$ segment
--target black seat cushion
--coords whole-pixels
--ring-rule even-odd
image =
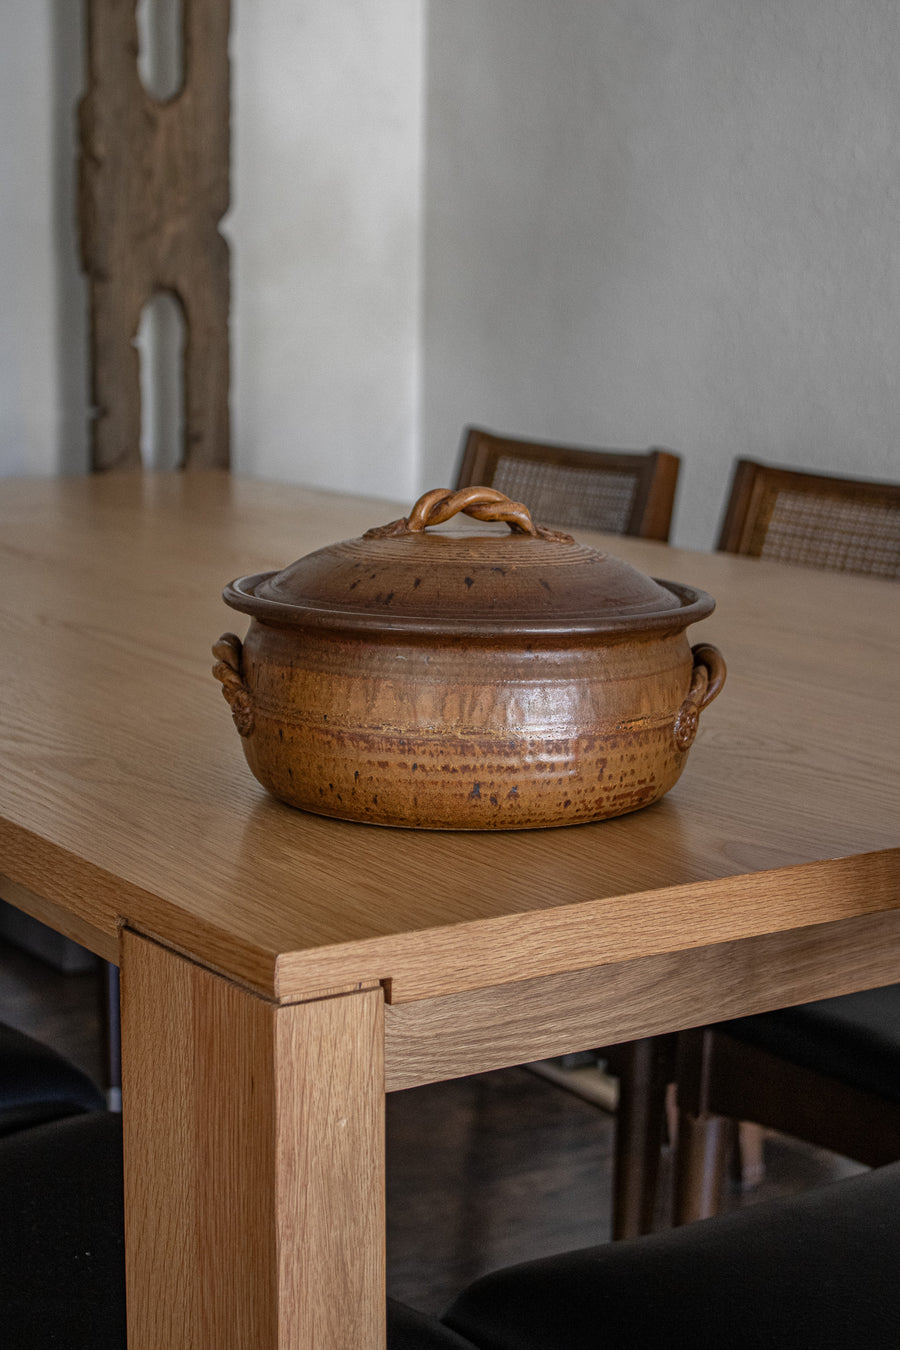
[[[0,1145],[0,1323],[4,1344],[19,1350],[44,1350],[57,1346],[70,1350],[113,1350],[125,1346],[123,1188],[121,1117],[104,1112],[91,1112],[40,1125],[5,1138]]]
[[[900,1339],[900,1163],[786,1200],[760,1204],[722,1218],[705,1220],[675,1230],[526,1263],[479,1279],[455,1300],[442,1319],[484,1350],[633,1350],[637,1347],[683,1347],[687,1350],[807,1350],[896,1350]]]
[[[474,1344],[428,1315],[420,1313],[397,1301],[389,1298],[387,1302],[387,1350],[480,1350]]]
[[[720,1030],[803,1067],[837,1078],[855,1088],[900,1104],[900,984],[885,986],[718,1024]]]
[[[4,1023],[0,1023],[0,1136],[12,1133],[37,1123],[85,1111],[104,1110],[105,1102],[100,1089],[87,1075],[51,1048]]]

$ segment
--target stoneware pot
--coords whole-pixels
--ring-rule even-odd
[[[437,489],[420,498],[408,517],[307,555],[281,571],[244,577],[225,587],[225,602],[253,618],[245,641],[226,633],[213,648],[220,679],[253,774],[275,797],[310,812],[385,825],[440,829],[519,829],[583,823],[630,812],[656,801],[677,782],[696,732],[699,715],[724,685],[725,663],[708,643],[690,648],[685,629],[712,612],[715,602],[703,592],[674,582],[652,580],[625,562],[532,523],[528,510],[492,489],[471,487],[458,492]],[[434,530],[461,512],[488,524]]]

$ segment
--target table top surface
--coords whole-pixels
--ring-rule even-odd
[[[0,892],[106,956],[114,956],[117,926],[125,922],[270,997],[291,1001],[312,991],[379,980],[401,1001],[813,924],[895,907],[900,896],[900,716],[900,587],[894,582],[822,572],[578,531],[579,539],[605,547],[652,575],[700,586],[717,598],[717,611],[689,634],[720,646],[730,669],[724,692],[704,714],[683,777],[662,802],[632,815],[596,824],[540,831],[464,833],[390,830],[308,815],[273,800],[252,778],[212,668],[211,645],[225,630],[246,626],[221,600],[221,587],[235,576],[280,567],[312,549],[402,515],[410,504],[384,503],[210,473],[5,481],[0,496],[3,625],[0,790]]]

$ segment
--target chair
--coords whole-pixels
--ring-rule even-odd
[[[678,1223],[714,1214],[720,1203],[728,1145],[733,1137],[732,1121],[747,1121],[788,1133],[873,1167],[900,1158],[900,984],[727,1022],[685,1033],[678,1038],[677,1071],[679,1113],[674,1212]],[[722,550],[812,566],[900,578],[900,485],[808,474],[740,459],[736,465],[719,541]]]
[[[900,984],[805,1004],[682,1033],[679,1038],[677,1070],[679,1115],[674,1208],[675,1222],[682,1223],[716,1213],[720,1205],[728,1147],[733,1141],[733,1121],[749,1121],[790,1134],[873,1167],[900,1159]]]
[[[31,1126],[65,1117],[102,1109],[105,1103],[102,1093],[89,1077],[69,1061],[52,1049],[13,1027],[0,1022],[0,1138]]]
[[[692,1350],[761,1350],[761,1346],[790,1350],[888,1350],[900,1342],[900,1301],[897,1294],[897,1271],[900,1267],[900,1166],[896,1165],[785,1199],[751,1206],[732,1214],[675,1230],[529,1262],[485,1276],[462,1293],[443,1314],[442,1321],[485,1350],[632,1350],[636,1347],[688,1347]]]
[[[490,486],[527,505],[534,520],[544,523],[668,541],[680,463],[679,456],[661,448],[639,452],[578,448],[501,436],[477,427],[467,427],[464,434],[456,488],[474,485]]]
[[[121,1162],[113,1144],[122,1127],[118,1117],[106,1117],[103,1094],[87,1075],[54,1050],[13,1027],[0,1023],[0,1235],[0,1318],[7,1344],[30,1350],[56,1344],[78,1346],[116,1344],[107,1337],[106,1297],[97,1288],[96,1270],[99,1265],[104,1282],[110,1264],[107,1234],[121,1263],[122,1234],[117,1227],[93,1222],[94,1206],[106,1207],[110,1189],[121,1188]],[[64,1247],[68,1253],[66,1262],[55,1259]],[[83,1310],[90,1309],[86,1325],[81,1326]],[[111,1150],[109,1120],[113,1121]]]
[[[4,1196],[0,1217],[0,1315],[5,1343],[20,1350],[40,1350],[57,1345],[73,1350],[125,1347],[124,1239],[121,1116],[99,1110],[27,1128],[0,1140],[0,1192]]]
[[[718,543],[718,550],[820,568],[900,578],[900,483],[886,483],[801,472],[739,458],[736,462]]]

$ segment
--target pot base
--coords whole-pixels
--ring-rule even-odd
[[[243,745],[254,776],[274,795],[294,807],[330,817],[385,826],[438,830],[505,830],[547,828],[586,823],[630,813],[658,801],[677,781],[687,756],[673,743],[671,716],[663,723],[631,731],[621,740],[607,731],[546,741],[488,741],[444,736],[389,739],[362,732],[275,728],[281,753],[277,758],[268,751],[265,725],[258,725],[254,737]]]

